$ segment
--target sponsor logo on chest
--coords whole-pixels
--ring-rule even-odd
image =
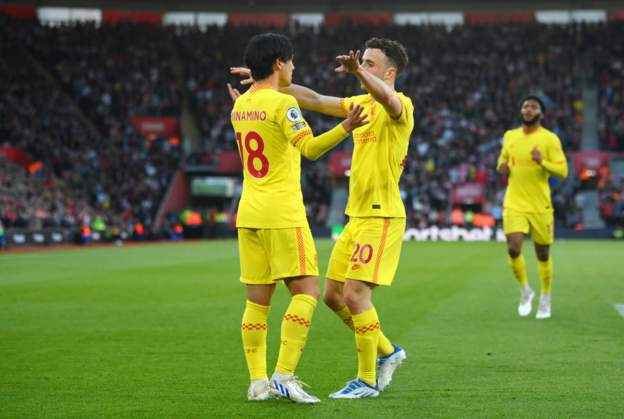
[[[365,144],[372,143],[377,141],[376,133],[375,132],[371,130],[367,130],[367,131],[360,132],[354,131],[353,135],[354,137],[354,143],[357,144]]]

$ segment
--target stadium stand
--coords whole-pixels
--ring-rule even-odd
[[[0,107],[10,111],[4,113],[0,127],[6,147],[17,147],[34,159],[40,160],[55,178],[86,199],[93,209],[104,214],[108,224],[117,224],[129,228],[138,221],[150,226],[159,203],[181,158],[178,146],[172,146],[164,137],[148,140],[141,136],[129,121],[132,115],[174,115],[178,113],[179,96],[166,65],[158,65],[166,56],[159,50],[149,48],[162,44],[147,27],[140,25],[118,25],[97,29],[92,25],[78,25],[54,27],[43,27],[33,21],[12,21],[5,17],[2,26],[3,59],[1,64],[3,91]],[[154,31],[162,37],[166,34],[157,27]]]
[[[2,57],[0,61],[0,144],[23,151],[31,161],[40,163],[37,185],[27,180],[28,168],[3,161],[2,208],[4,226],[13,226],[18,217],[24,225],[38,225],[37,208],[51,215],[52,223],[60,223],[67,207],[82,209],[69,211],[81,222],[100,214],[108,224],[131,231],[138,221],[151,231],[157,220],[155,215],[176,171],[187,163],[205,163],[221,152],[237,150],[229,122],[230,101],[223,86],[234,79],[227,72],[229,65],[240,65],[245,42],[261,28],[250,26],[164,26],[138,23],[42,25],[34,19],[19,19],[0,14]],[[409,48],[410,64],[396,86],[414,100],[416,124],[401,188],[408,213],[408,226],[454,225],[453,210],[465,211],[464,224],[472,225],[472,213],[483,213],[500,222],[504,182],[493,172],[503,132],[517,123],[518,99],[528,92],[541,94],[548,108],[545,125],[559,135],[568,154],[582,149],[585,105],[583,87],[588,81],[599,84],[598,135],[602,149],[616,151],[624,150],[623,34],[622,27],[612,23],[553,25],[526,23],[443,25],[380,25],[373,27],[348,23],[338,26],[305,27],[294,23],[288,30],[296,48],[294,81],[329,95],[346,96],[360,93],[353,78],[333,74],[334,56],[350,48],[358,48],[372,35],[399,39]],[[135,116],[180,117],[184,105],[191,108],[200,135],[199,150],[211,158],[183,153],[180,143],[165,136],[144,136],[133,122]],[[329,158],[313,164],[304,163],[302,184],[311,224],[325,224],[332,207],[332,189],[339,180],[330,175]],[[571,227],[581,225],[583,203],[577,193],[583,186],[574,175],[567,183],[555,184],[554,201],[559,225]],[[610,224],[620,222],[622,186],[618,176],[607,174],[600,186],[601,215]],[[322,132],[336,123],[329,118],[308,112],[305,116],[316,132]],[[484,191],[477,203],[459,198],[465,185]],[[596,45],[590,74],[577,57]],[[49,188],[43,203],[30,201],[43,187]],[[180,58],[182,72],[176,73],[174,55]],[[341,151],[351,150],[346,141]]]

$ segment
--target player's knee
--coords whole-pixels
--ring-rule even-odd
[[[359,307],[359,306],[362,302],[362,296],[358,293],[352,290],[348,290],[344,292],[344,302],[350,310],[354,311],[353,310],[353,309]]]
[[[336,311],[340,309],[344,306],[342,295],[341,295],[334,291],[330,291],[326,288],[323,295],[323,300],[326,305],[333,310]]]
[[[292,295],[301,294],[305,294],[310,296],[318,300],[320,296],[320,290],[318,286],[319,285],[315,286],[309,286],[303,287],[295,293]]]
[[[303,294],[311,296],[317,300],[319,299],[320,295],[320,291],[318,281],[315,277],[304,277],[293,280],[287,280],[287,286],[292,296]]]
[[[520,246],[510,245],[508,247],[508,253],[510,257],[515,258],[519,257],[521,253]]]
[[[313,297],[317,300],[319,299],[320,295],[320,289],[318,283],[313,283],[311,284],[307,284],[301,289],[302,293],[309,295]]]
[[[549,257],[549,249],[547,248],[545,249],[537,249],[536,253],[537,259],[543,262],[544,262],[548,261]]]
[[[312,296],[317,300],[320,298],[320,290],[318,286],[315,287],[317,288],[315,288],[308,293],[308,294]]]

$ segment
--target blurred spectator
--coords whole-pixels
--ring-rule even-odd
[[[0,250],[2,250],[6,248],[5,236],[5,232],[3,224],[1,218],[0,220]]]
[[[606,224],[611,227],[624,227],[624,179],[622,179],[617,183],[611,181],[607,182],[600,192],[600,213]]]

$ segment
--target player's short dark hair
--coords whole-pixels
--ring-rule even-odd
[[[533,100],[537,102],[539,104],[541,112],[544,116],[546,109],[546,107],[544,103],[541,98],[535,95],[526,95],[520,102],[520,108],[522,108],[522,107],[527,100]]]
[[[273,72],[272,66],[276,59],[286,62],[293,58],[293,47],[291,41],[285,36],[281,34],[271,33],[264,33],[253,36],[247,44],[244,54],[244,60],[245,64],[251,71],[254,80],[262,80],[270,76]]]
[[[380,49],[386,56],[397,70],[397,74],[400,74],[406,67],[409,61],[406,49],[400,42],[384,38],[372,38],[367,40],[365,44],[366,48]]]

